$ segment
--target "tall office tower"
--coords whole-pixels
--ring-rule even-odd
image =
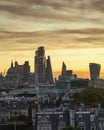
[[[66,75],[66,66],[64,62],[63,62],[62,66],[62,70],[61,74],[64,78]]]
[[[29,61],[25,61],[24,65],[23,66],[23,80],[24,82],[28,82],[29,78],[30,70]]]
[[[11,61],[11,68],[13,68],[13,61]]]
[[[95,80],[99,78],[100,78],[100,73],[101,65],[99,64],[94,63],[90,63],[89,65],[90,73],[90,78],[91,80]]]
[[[64,62],[62,64],[62,69],[61,74],[58,78],[60,79],[58,80],[64,80],[62,81],[66,80],[66,66]]]
[[[53,77],[51,64],[50,56],[48,56],[46,69],[46,82],[50,84],[53,84]]]
[[[46,60],[45,55],[45,51],[43,46],[41,46],[41,48],[40,46],[36,52],[35,59],[35,83],[38,84],[46,82],[45,81],[45,75],[46,69],[45,71],[46,65]]]

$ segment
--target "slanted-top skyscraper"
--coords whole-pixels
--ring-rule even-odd
[[[35,57],[35,63],[34,61],[35,65],[35,82],[37,85],[42,84],[46,84],[47,83],[52,84],[53,82],[52,68],[51,67],[50,57],[48,55],[48,59],[46,59],[45,54],[45,50],[43,46],[41,46],[41,48],[40,46],[36,52]]]
[[[100,78],[100,73],[101,65],[99,64],[94,63],[90,63],[89,65],[90,73],[90,78],[91,80],[95,80],[99,78]]]
[[[66,66],[64,62],[63,62],[62,66],[62,70],[61,74],[64,78],[66,75]]]
[[[71,70],[67,70],[67,68],[64,62],[62,64],[62,69],[60,77],[59,75],[59,80],[62,81],[67,81],[71,80],[73,73],[73,71]]]
[[[50,57],[49,55],[46,63],[46,79],[47,83],[52,84],[53,84],[53,77],[51,64]]]

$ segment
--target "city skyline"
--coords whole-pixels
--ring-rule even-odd
[[[31,71],[34,72],[34,60],[35,50],[40,46],[44,46],[46,51],[46,56],[50,55],[51,57],[52,69],[55,76],[57,72],[61,73],[62,63],[64,61],[69,70],[70,68],[74,73],[78,74],[78,77],[89,77],[89,63],[96,63],[101,64],[101,72],[104,77],[104,23],[103,25],[104,17],[103,13],[104,11],[104,0],[77,0],[79,1],[71,0],[52,0],[54,1],[48,0],[30,0],[32,1],[24,0],[0,0],[0,13],[1,11],[0,20],[0,58],[1,62],[0,67],[0,71],[3,72],[10,67],[11,60],[15,61],[17,60],[21,65],[25,61],[29,61],[31,67]]]

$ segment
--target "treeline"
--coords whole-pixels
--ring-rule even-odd
[[[73,126],[68,125],[70,126],[66,126],[66,127],[62,129],[65,130],[79,130],[81,129]]]
[[[79,93],[75,93],[73,96],[73,100],[72,105],[75,106],[80,106],[78,105],[83,104],[87,107],[97,107],[100,103],[102,108],[103,106],[104,108],[104,89],[100,88],[88,87],[86,88],[80,92]]]

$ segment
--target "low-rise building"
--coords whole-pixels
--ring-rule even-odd
[[[61,130],[69,124],[70,124],[69,113],[69,111],[43,111],[41,112],[37,112],[36,115],[36,124],[35,125],[37,130]]]

